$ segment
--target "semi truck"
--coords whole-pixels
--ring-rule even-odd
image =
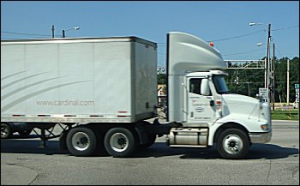
[[[272,130],[269,104],[260,99],[236,94],[230,94],[225,81],[225,74],[226,65],[220,53],[200,38],[187,33],[179,32],[168,32],[167,37],[167,60],[166,64],[167,92],[166,121],[159,121],[157,115],[157,43],[134,36],[122,37],[37,39],[17,40],[1,40],[1,138],[7,138],[12,125],[19,124],[25,125],[23,133],[40,128],[40,133],[36,132],[41,139],[41,143],[44,147],[48,139],[59,138],[60,147],[68,150],[73,156],[90,156],[96,152],[103,151],[114,157],[124,157],[132,155],[135,151],[144,149],[152,145],[157,137],[166,136],[166,142],[170,147],[195,148],[207,148],[215,146],[221,158],[232,159],[246,158],[252,143],[266,143],[271,140]],[[57,134],[52,130],[58,126],[62,130]]]

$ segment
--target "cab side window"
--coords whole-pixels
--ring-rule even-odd
[[[201,95],[201,86],[202,78],[194,78],[190,79],[190,84],[189,91],[190,93],[194,93],[200,95]],[[210,95],[211,97],[211,93],[210,91]]]
[[[198,94],[200,95],[201,81],[203,79],[199,79],[194,78],[190,79],[190,87],[189,92],[193,93]]]

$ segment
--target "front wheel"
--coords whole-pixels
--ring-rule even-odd
[[[247,135],[243,130],[237,129],[227,129],[221,133],[217,142],[217,149],[219,153],[223,158],[230,159],[239,159],[244,158],[247,154],[249,150],[250,144],[249,139]]]
[[[124,157],[128,156],[134,152],[137,148],[138,143],[137,143],[133,134],[131,131],[125,128],[111,128],[106,134],[104,140],[104,145],[107,152],[111,155],[115,157]]]

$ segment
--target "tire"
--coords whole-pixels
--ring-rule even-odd
[[[1,139],[6,139],[11,137],[12,135],[12,130],[10,125],[6,123],[1,123]]]
[[[88,156],[93,155],[94,151],[95,152],[97,145],[97,139],[95,133],[90,129],[86,127],[78,127],[70,129],[70,130],[67,135],[66,141],[67,147],[71,154],[75,156]]]
[[[140,145],[139,148],[142,150],[147,148],[154,144],[156,139],[156,134],[148,134],[148,142],[145,144]]]
[[[227,129],[221,133],[218,139],[217,146],[217,150],[222,157],[226,159],[239,159],[244,158],[247,154],[249,150],[250,144],[249,139],[247,135],[243,130],[237,129]]]
[[[104,140],[104,145],[107,152],[109,154],[112,156],[117,157],[125,157],[131,155],[137,148],[138,143],[137,143],[133,134],[131,131],[125,128],[111,128],[106,134]]]
[[[31,129],[27,130],[19,131],[18,132],[22,137],[26,137],[29,136],[32,131]]]

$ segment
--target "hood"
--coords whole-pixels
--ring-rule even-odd
[[[259,100],[258,100],[254,98],[242,95],[236,94],[223,94],[222,97],[222,102],[223,108],[222,106],[223,114],[224,115],[228,115],[231,113],[236,113],[248,115],[249,118],[251,115],[255,115],[257,118],[257,115],[259,110],[258,105],[259,107]]]

